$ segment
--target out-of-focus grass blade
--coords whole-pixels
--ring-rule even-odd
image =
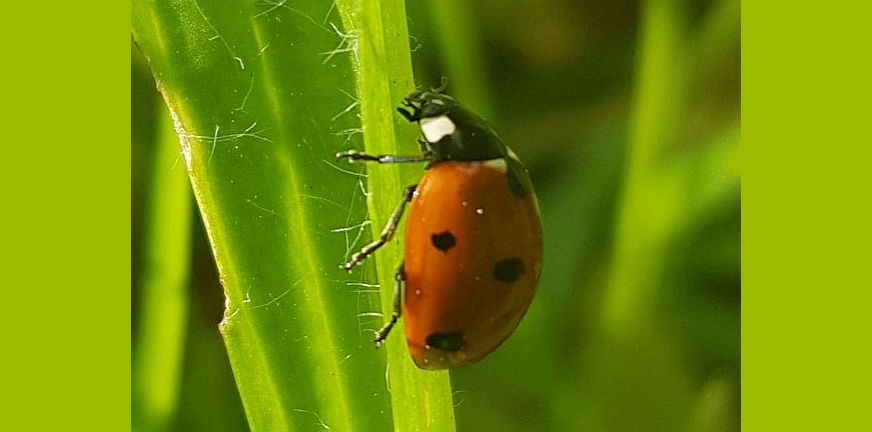
[[[415,87],[412,76],[405,8],[402,0],[365,1],[359,0],[338,0],[337,4],[349,34],[357,48],[358,91],[366,152],[374,154],[415,154],[419,151],[416,142],[418,135],[414,128],[393,110]],[[426,372],[416,368],[409,357],[401,321],[386,344],[395,431],[454,431],[454,421],[448,372]],[[386,165],[370,167],[367,171],[370,196],[368,201],[373,234],[377,236],[399,202],[403,188],[416,182],[422,174],[421,165],[403,167]],[[382,309],[386,318],[392,308],[394,273],[401,261],[401,234],[374,257],[382,293]]]
[[[655,0],[646,2],[643,10],[636,78],[635,98],[629,145],[617,209],[613,254],[599,331],[592,345],[587,373],[594,389],[593,399],[602,418],[587,420],[602,430],[626,430],[671,431],[687,420],[686,413],[693,401],[688,363],[670,330],[660,325],[656,319],[663,288],[662,280],[668,268],[665,260],[676,216],[682,209],[682,190],[658,188],[657,180],[665,157],[680,139],[688,102],[686,88],[688,63],[684,46],[686,6],[682,0]],[[629,412],[618,406],[633,406],[638,408]]]
[[[687,430],[691,432],[728,432],[741,430],[738,418],[735,414],[738,410],[738,392],[728,377],[712,379],[706,382],[699,394],[698,399],[690,415]]]
[[[156,154],[151,164],[144,244],[140,301],[137,313],[139,317],[133,352],[132,377],[133,426],[140,431],[165,430],[175,414],[178,399],[186,333],[189,296],[189,271],[191,248],[191,192],[183,164],[179,160],[179,146],[166,107],[160,107],[158,114],[157,137],[152,144]]]
[[[643,19],[636,89],[635,107],[630,144],[618,208],[615,245],[609,290],[605,303],[604,318],[607,331],[623,332],[650,317],[646,315],[658,288],[658,278],[663,269],[661,250],[666,233],[662,230],[664,221],[670,219],[678,203],[674,202],[675,195],[662,195],[652,196],[650,184],[666,151],[678,139],[687,102],[685,90],[686,62],[681,41],[683,34],[682,2],[678,0],[657,0],[646,3]]]
[[[227,297],[226,315],[221,327],[250,426],[261,431],[308,430],[374,431],[391,429],[391,413],[383,354],[372,347],[371,334],[382,322],[369,318],[379,310],[378,299],[359,287],[361,276],[350,277],[338,268],[345,257],[367,239],[362,186],[364,176],[358,167],[341,166],[332,159],[335,152],[353,145],[360,127],[356,114],[351,42],[330,2],[303,0],[293,2],[133,1],[134,40],[147,57],[162,94],[169,107]],[[392,382],[395,394],[400,383]]]
[[[450,93],[476,112],[492,121],[494,113],[490,100],[489,85],[485,63],[486,56],[481,42],[480,27],[477,22],[474,4],[463,0],[442,0],[424,2],[429,12],[428,17],[433,25],[436,44],[440,57],[444,63],[449,82]]]

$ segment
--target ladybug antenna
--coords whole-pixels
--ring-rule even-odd
[[[402,107],[398,107],[397,110],[400,114],[410,122],[418,122],[421,118],[420,114],[422,106],[422,99],[429,93],[420,87],[417,87],[416,90],[402,100]]]
[[[447,88],[448,82],[448,78],[444,76],[442,76],[440,86],[435,88],[431,88],[431,92],[434,93],[438,94],[445,90]]]

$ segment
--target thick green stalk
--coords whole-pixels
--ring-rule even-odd
[[[399,0],[366,1],[356,0],[337,1],[349,36],[353,41],[357,66],[358,90],[366,151],[373,154],[414,154],[419,151],[416,143],[417,133],[414,128],[399,116],[394,109],[403,98],[414,89],[404,2]],[[448,372],[428,372],[417,369],[411,361],[403,335],[404,329],[401,321],[386,344],[395,431],[453,431],[454,423]],[[421,167],[375,166],[368,169],[369,215],[372,222],[373,235],[377,236],[400,200],[403,188],[416,182],[421,175]],[[392,309],[394,285],[394,273],[401,261],[401,234],[373,258],[381,287],[383,318],[387,318]]]

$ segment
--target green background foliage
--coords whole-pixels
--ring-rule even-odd
[[[334,152],[348,148],[414,151],[415,131],[389,109],[413,86],[395,45],[407,24],[416,85],[434,86],[447,76],[450,93],[488,117],[529,168],[539,196],[545,232],[545,269],[537,298],[516,334],[485,362],[450,373],[457,430],[726,431],[739,429],[740,193],[734,158],[739,139],[739,1],[616,1],[465,2],[408,2],[408,20],[396,20],[396,2],[246,3],[224,10],[215,2],[167,2],[164,11],[134,3],[134,35],[149,58],[151,71],[138,50],[133,52],[133,411],[136,430],[276,430],[285,427],[301,430],[387,430],[392,424],[426,429],[422,406],[435,397],[439,431],[452,422],[444,375],[409,370],[401,338],[393,338],[385,353],[373,349],[369,339],[390,299],[372,292],[376,284],[386,293],[400,244],[393,241],[385,258],[348,276],[337,265],[378,229],[397,200],[402,185],[413,182],[420,170],[351,167],[331,160]],[[215,248],[211,250],[202,225],[172,176],[184,171],[185,155],[163,149],[178,142],[155,90],[152,70],[184,129],[192,157],[192,178]],[[224,327],[229,357],[217,328],[226,306],[212,255],[216,255],[237,327]],[[165,49],[173,39],[156,37],[158,27],[184,42],[182,53]],[[178,20],[154,28],[155,16]],[[269,338],[251,347],[252,334]],[[204,81],[197,74],[223,70]]]

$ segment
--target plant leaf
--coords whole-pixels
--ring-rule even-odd
[[[306,1],[266,3],[203,1],[133,1],[133,28],[135,40],[148,59],[159,88],[170,109],[198,204],[211,242],[227,298],[226,315],[221,327],[251,429],[269,431],[326,429],[348,431],[389,430],[391,423],[383,354],[373,349],[369,335],[381,322],[368,317],[378,311],[378,298],[354,287],[359,282],[338,269],[345,255],[365,240],[365,210],[360,185],[364,176],[353,167],[339,167],[332,155],[353,143],[359,126],[354,116],[354,76],[341,27],[329,2]]]

